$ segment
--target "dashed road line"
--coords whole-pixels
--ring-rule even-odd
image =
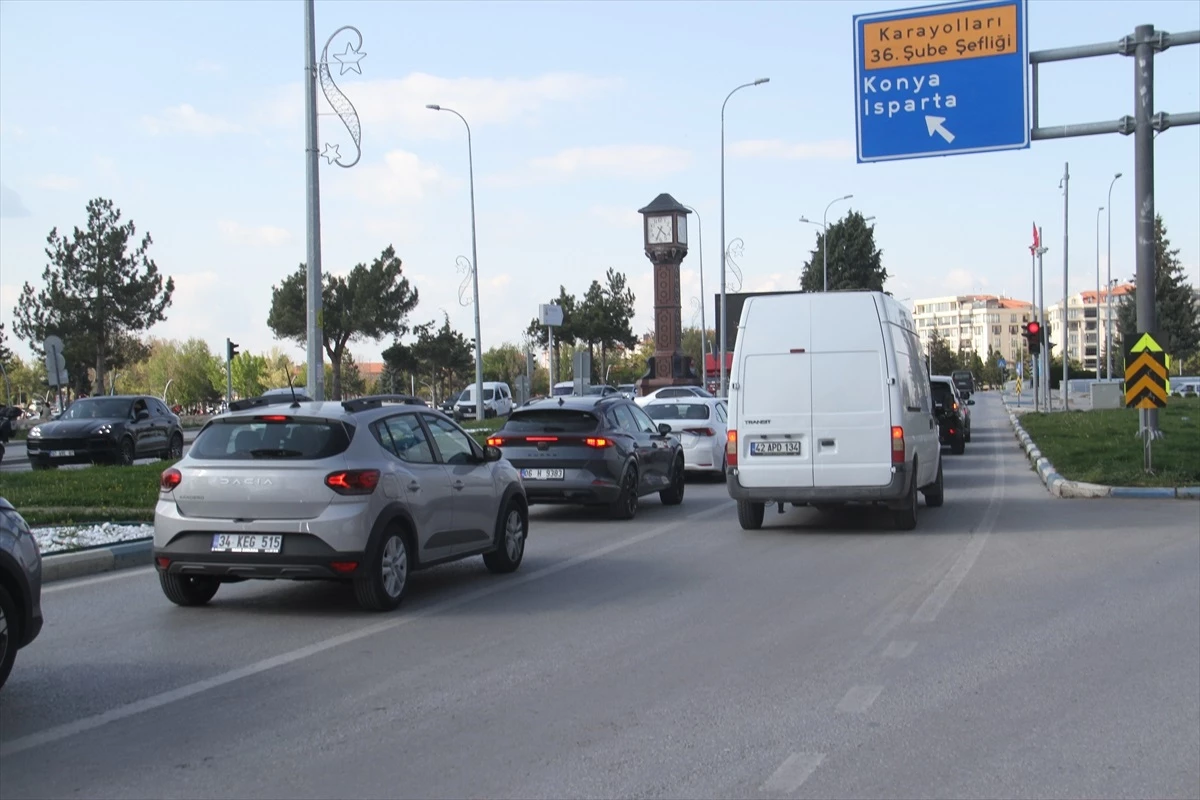
[[[879,685],[860,685],[851,688],[837,705],[837,711],[841,713],[856,714],[865,713],[882,693],[884,687]]]
[[[917,643],[913,641],[891,641],[885,649],[882,654],[884,658],[899,659],[904,659],[911,655],[915,648]]]
[[[825,755],[820,753],[796,752],[789,756],[761,786],[760,791],[766,793],[791,795],[808,779],[824,760]]]

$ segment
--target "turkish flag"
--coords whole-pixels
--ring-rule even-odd
[[[1034,222],[1032,230],[1033,232],[1033,242],[1030,248],[1031,254],[1035,254],[1040,244],[1039,234],[1036,222]]]

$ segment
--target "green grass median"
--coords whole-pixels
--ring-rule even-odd
[[[1133,409],[1112,409],[1063,413],[1026,413],[1017,418],[1042,453],[1065,479],[1106,485],[1167,487],[1200,485],[1200,398],[1171,398],[1166,408],[1159,411],[1159,426],[1165,437],[1153,442],[1152,455],[1154,474],[1146,474],[1143,469],[1143,442],[1135,435],[1138,429],[1138,412]]]
[[[0,474],[0,494],[12,503],[31,525],[151,520],[158,494],[159,476],[174,462],[160,461],[156,463],[126,467],[96,465],[83,469],[63,469],[40,471],[7,471]],[[473,436],[482,444],[505,420],[488,419],[482,423],[464,421],[465,429],[480,428]]]

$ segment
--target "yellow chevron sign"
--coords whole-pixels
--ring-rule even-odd
[[[1168,372],[1166,365],[1166,356],[1151,336],[1147,334],[1127,352],[1127,364],[1125,372],[1125,403],[1127,408],[1149,409],[1165,407],[1167,401]]]

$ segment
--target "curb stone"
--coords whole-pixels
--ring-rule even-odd
[[[1043,455],[1018,420],[1018,415],[1012,412],[1007,401],[1002,396],[1001,400],[1016,435],[1036,471],[1052,496],[1062,498],[1100,498],[1104,497],[1154,499],[1200,499],[1200,486],[1174,487],[1132,487],[1103,485],[1065,479]]]
[[[152,539],[148,538],[70,552],[45,555],[42,560],[42,582],[48,583],[113,571],[150,565],[152,561]]]

